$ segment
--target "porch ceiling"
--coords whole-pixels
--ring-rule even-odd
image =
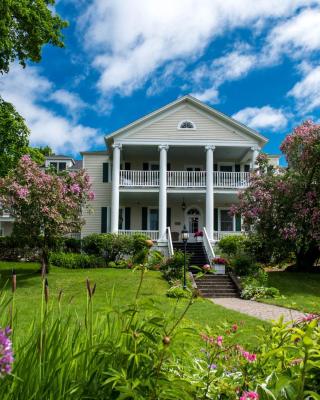
[[[205,160],[205,151],[204,146],[170,146],[167,154],[168,162],[171,162],[176,159],[188,160],[189,163],[195,162],[201,160]],[[139,145],[123,145],[122,150],[122,157],[124,160],[129,159],[139,158],[143,160],[152,160],[157,161],[159,157],[158,145],[145,145],[147,146]],[[215,162],[224,161],[240,162],[244,156],[248,153],[249,147],[236,147],[230,146],[222,147],[216,146],[214,153]]]

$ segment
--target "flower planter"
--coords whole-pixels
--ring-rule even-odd
[[[195,239],[196,242],[202,242],[203,240],[204,239],[200,236],[196,236]]]
[[[214,268],[215,274],[225,274],[225,265],[223,264],[214,264]]]

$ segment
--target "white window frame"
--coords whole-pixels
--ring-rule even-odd
[[[233,224],[233,230],[231,231],[222,231],[221,228],[221,210],[225,210],[229,211],[230,209],[230,207],[218,207],[218,231],[223,232],[236,232],[235,214],[232,218]]]
[[[197,130],[196,125],[192,120],[188,119],[184,119],[180,121],[177,127],[178,130],[188,131],[189,130]],[[193,126],[193,128],[181,128],[181,126],[183,122],[190,122]]]
[[[158,229],[159,227],[159,208],[158,208],[155,206],[151,206],[149,208],[148,206],[147,222],[147,226],[149,231],[153,230],[155,229],[151,229],[150,222],[151,222],[150,215],[150,211],[153,210],[158,210]]]

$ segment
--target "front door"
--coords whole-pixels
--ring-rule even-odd
[[[201,230],[201,215],[199,209],[195,207],[191,207],[187,212],[187,228],[190,234],[194,234],[196,232]]]

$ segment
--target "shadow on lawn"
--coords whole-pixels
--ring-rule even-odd
[[[17,286],[20,287],[30,287],[34,286],[34,282],[33,282],[29,279],[37,277],[41,278],[40,277],[40,268],[29,268],[31,269],[16,270],[17,282]],[[6,269],[1,269],[0,272],[0,287],[7,291],[11,290],[12,268],[8,268]]]

